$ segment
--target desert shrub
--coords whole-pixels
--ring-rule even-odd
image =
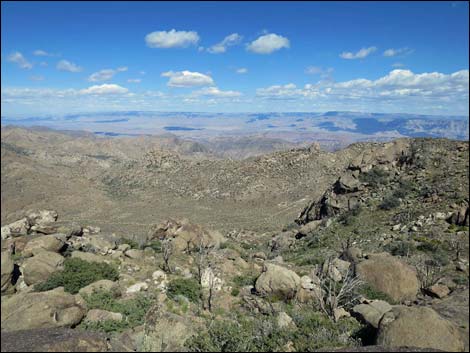
[[[231,294],[231,295],[235,297],[239,295],[240,291],[240,289],[235,287],[233,289],[232,287]]]
[[[192,302],[197,303],[201,300],[201,287],[198,281],[192,278],[187,279],[183,278],[178,278],[170,281],[168,285],[167,292],[168,297],[174,301],[179,294],[187,298]]]
[[[437,239],[431,239],[424,237],[419,237],[415,238],[421,243],[415,248],[420,251],[426,253],[434,261],[439,265],[444,266],[449,264],[449,255],[447,250],[443,243]]]
[[[346,226],[352,225],[356,222],[357,218],[361,213],[362,212],[362,208],[358,204],[357,206],[343,213],[338,216],[338,222]]]
[[[150,247],[151,248],[157,253],[163,252],[162,251],[162,245],[160,240],[154,240],[146,244],[146,247]]]
[[[376,167],[375,167],[368,171],[360,174],[358,179],[362,182],[367,183],[374,188],[378,187],[380,185],[385,185],[388,181],[388,173],[384,170],[380,168]]]
[[[126,329],[135,327],[144,324],[144,318],[152,303],[152,299],[143,295],[138,295],[134,298],[125,300],[117,300],[114,295],[114,293],[103,291],[99,291],[83,297],[87,304],[88,309],[100,309],[123,314],[123,320],[119,322],[112,320],[108,320],[100,322],[90,323],[92,322],[82,322],[80,327],[84,329],[100,331],[108,333],[111,332],[120,332]]]
[[[99,280],[106,279],[114,281],[118,279],[119,274],[116,268],[106,263],[92,263],[76,258],[66,258],[64,262],[64,270],[52,274],[46,281],[35,286],[35,290],[40,291],[46,291],[63,286],[65,291],[70,293],[75,294],[82,288],[90,284]]]
[[[399,256],[408,257],[414,253],[416,252],[416,247],[412,242],[406,241],[398,241],[400,242],[396,242],[388,244],[383,248],[394,256]]]
[[[239,276],[235,276],[232,281],[233,281],[234,285],[238,286],[239,287],[250,286],[254,286],[258,276],[256,275],[237,275]]]
[[[186,347],[192,352],[234,352],[247,351],[256,352],[285,351],[285,346],[289,341],[294,342],[296,351],[312,351],[322,348],[332,348],[356,345],[357,343],[349,336],[359,329],[360,325],[353,319],[347,319],[334,323],[320,313],[309,310],[299,310],[290,314],[298,328],[279,328],[274,318],[270,316],[266,317],[238,317],[231,320],[223,320],[208,322],[206,329],[191,337],[186,342]]]
[[[136,240],[127,238],[123,239],[122,239],[121,243],[123,244],[127,244],[129,245],[131,249],[140,249],[140,245],[139,244]]]
[[[398,198],[393,195],[388,195],[390,196],[385,197],[381,204],[379,206],[380,209],[385,210],[390,210],[395,208],[399,206],[400,204],[400,202]]]
[[[382,300],[387,302],[391,304],[394,304],[394,300],[392,299],[386,294],[382,292],[375,289],[369,285],[365,284],[360,288],[359,292],[366,298],[370,300]]]

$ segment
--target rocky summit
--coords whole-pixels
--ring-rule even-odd
[[[1,160],[1,351],[455,351],[469,351],[469,142],[426,138],[402,138],[383,143],[359,142],[333,152],[324,150],[317,144],[282,148],[267,154],[244,147],[243,158],[229,158],[188,140],[165,137],[129,137],[109,138],[60,131],[2,127]]]

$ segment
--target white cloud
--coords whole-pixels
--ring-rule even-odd
[[[383,52],[383,56],[387,57],[391,57],[399,55],[403,55],[402,56],[410,54],[414,51],[413,50],[406,47],[404,48],[394,49],[392,48],[388,49]]]
[[[308,84],[301,88],[292,83],[285,85],[278,85],[257,89],[256,95],[263,98],[272,99],[313,99],[324,102],[331,102],[335,104],[345,103],[356,101],[364,104],[374,102],[378,104],[394,101],[398,105],[408,109],[414,106],[418,109],[425,110],[429,106],[439,102],[447,105],[449,110],[458,108],[468,107],[469,89],[469,70],[463,70],[450,74],[445,74],[436,72],[416,74],[409,70],[396,69],[384,76],[375,80],[371,80],[360,78],[342,82],[323,82],[315,84]]]
[[[132,83],[139,83],[143,80],[139,79],[128,79],[127,82]]]
[[[236,45],[240,43],[242,39],[242,36],[237,33],[234,33],[227,36],[220,42],[207,49],[208,53],[209,52],[214,54],[225,53],[228,47]]]
[[[405,64],[398,62],[397,63],[393,63],[391,66],[395,68],[400,68],[405,67]]]
[[[113,77],[116,73],[116,71],[112,69],[104,69],[90,75],[88,79],[88,81],[92,82],[96,82],[109,80],[113,78]]]
[[[142,75],[146,75],[146,72],[144,71],[140,71],[139,74]]]
[[[279,50],[283,48],[289,48],[290,44],[289,40],[285,37],[272,33],[270,34],[266,34],[261,36],[247,46],[247,50],[259,54],[269,54],[275,51]]]
[[[165,72],[160,75],[163,77],[168,77],[170,78],[167,85],[171,87],[184,87],[203,86],[207,86],[215,84],[213,80],[210,76],[197,72],[192,72],[185,70],[186,71],[175,72],[171,71]]]
[[[38,49],[33,52],[33,55],[38,56],[48,56],[52,57],[55,56],[59,56],[59,54],[50,53],[46,51],[39,49]]]
[[[327,78],[331,79],[331,76],[334,71],[334,69],[330,67],[331,68],[326,68],[315,66],[310,66],[306,68],[305,72],[306,74],[315,75],[320,75],[321,78]]]
[[[236,71],[236,73],[241,74],[245,74],[249,71],[248,70],[247,68],[238,68]]]
[[[145,41],[148,47],[153,48],[182,48],[197,44],[199,41],[199,35],[194,31],[177,31],[173,29],[169,31],[158,31],[150,33],[145,36]]]
[[[89,95],[87,94],[96,95],[119,94],[121,94],[128,93],[128,89],[123,87],[116,84],[103,84],[101,85],[95,85],[90,87],[86,89],[83,89],[79,91],[80,94]]]
[[[377,50],[377,48],[373,46],[371,47],[365,48],[361,48],[358,52],[354,53],[350,52],[344,52],[340,54],[340,57],[344,59],[361,59],[366,57]]]
[[[128,70],[128,67],[122,66],[124,67],[119,67],[115,70],[118,72],[124,72]]]
[[[29,62],[26,59],[20,52],[14,52],[8,56],[7,59],[10,62],[16,63],[20,68],[25,69],[32,69],[33,65]]]
[[[58,62],[56,68],[61,71],[75,72],[79,72],[83,70],[81,67],[73,63],[66,60],[62,60]]]
[[[42,81],[44,80],[44,76],[40,75],[34,75],[30,77],[30,80],[35,81]]]
[[[207,87],[192,93],[193,96],[209,96],[222,98],[226,98],[239,97],[242,95],[241,92],[235,91],[221,91],[219,88],[215,87]]]

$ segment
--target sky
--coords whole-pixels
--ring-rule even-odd
[[[2,1],[1,6],[1,98],[2,116],[24,116],[65,114],[75,112],[134,110],[220,112],[319,112],[335,110],[372,112],[459,115],[468,115],[469,93],[469,14],[467,2],[166,2],[22,2]]]

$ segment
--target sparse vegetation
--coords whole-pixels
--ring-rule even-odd
[[[168,286],[167,293],[168,297],[174,300],[179,294],[185,297],[189,300],[194,303],[199,303],[201,299],[201,287],[198,281],[191,278],[187,279],[183,278],[178,278],[171,280]]]
[[[45,282],[35,286],[35,291],[47,291],[58,287],[63,286],[65,291],[70,293],[75,294],[82,288],[98,280],[106,279],[114,281],[118,279],[119,274],[116,268],[106,263],[92,263],[76,258],[66,258],[64,262],[64,270],[54,273]]]

